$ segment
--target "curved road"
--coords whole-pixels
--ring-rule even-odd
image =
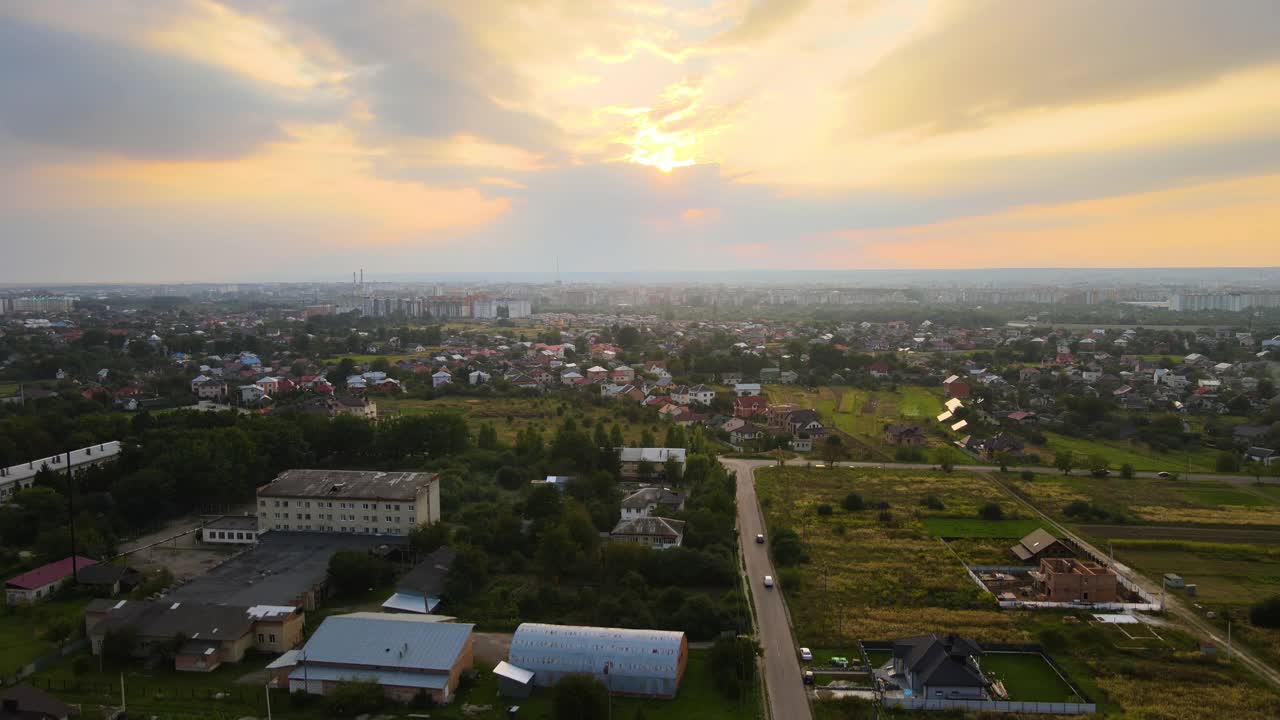
[[[757,623],[757,638],[764,651],[764,679],[766,684],[770,718],[774,720],[811,720],[812,716],[806,691],[802,681],[797,648],[791,629],[790,620],[779,585],[772,589],[763,588],[763,576],[776,576],[765,544],[756,544],[756,535],[765,533],[764,523],[754,487],[753,468],[775,464],[771,461],[721,459],[722,464],[737,475],[737,509],[740,540]]]

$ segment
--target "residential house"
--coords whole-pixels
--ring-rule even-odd
[[[768,408],[767,400],[762,396],[758,395],[741,395],[735,398],[734,405],[734,416],[741,418],[751,418],[766,412]]]
[[[942,636],[924,635],[894,641],[891,679],[914,697],[925,699],[986,699],[990,682],[981,672],[976,658],[984,652],[974,640],[953,635]]]
[[[627,520],[648,517],[654,514],[670,514],[678,512],[684,508],[685,495],[666,488],[653,486],[642,488],[624,498],[621,502],[621,520]]]
[[[1243,454],[1246,461],[1257,462],[1269,467],[1277,458],[1277,452],[1273,449],[1251,446]]]
[[[453,375],[449,372],[447,370],[441,369],[431,375],[432,383],[432,388],[439,388],[445,385],[452,383],[453,379]]]
[[[682,468],[685,462],[686,452],[685,448],[633,448],[625,447],[618,449],[621,463],[621,477],[628,479],[636,479],[640,477],[639,472],[642,463],[647,462],[654,478],[665,477],[665,465],[668,460],[675,460]]]
[[[78,568],[86,568],[96,564],[96,560],[81,556],[69,557],[50,563],[12,577],[5,581],[5,598],[8,605],[28,605],[47,599],[65,584],[70,581]]]
[[[606,382],[609,378],[609,373],[608,369],[597,365],[587,369],[586,376],[589,382],[596,383]]]
[[[1011,548],[1011,552],[1021,561],[1038,563],[1042,558],[1069,558],[1074,556],[1074,550],[1043,529],[1039,528],[1023,538]]]
[[[762,392],[761,384],[757,383],[738,383],[734,385],[734,392],[737,397],[748,397],[761,396]]]
[[[195,393],[200,400],[206,400],[217,401],[224,400],[228,391],[228,386],[225,381],[209,378],[194,385]]]
[[[1045,557],[1040,560],[1039,570],[1031,572],[1036,587],[1046,601],[1059,602],[1113,603],[1119,600],[1117,575],[1111,570],[1095,562],[1063,557]]]
[[[767,429],[753,423],[743,422],[743,424],[730,431],[730,443],[735,446],[742,447],[749,445],[754,445],[769,437]]]
[[[618,384],[630,384],[634,382],[635,378],[635,372],[631,367],[624,365],[620,365],[609,372],[609,381]]]
[[[891,374],[889,365],[881,360],[869,366],[869,372],[872,377],[876,379],[882,379],[890,377]]]
[[[79,714],[79,710],[64,703],[48,693],[28,685],[19,685],[0,690],[0,720],[65,720]]]
[[[713,402],[716,393],[713,389],[705,385],[700,384],[689,388],[687,396],[688,400],[687,404],[709,405]]]
[[[944,381],[944,392],[947,398],[966,398],[970,396],[971,391],[971,387],[969,383],[960,379],[957,375],[952,375]]]
[[[387,698],[406,704],[423,693],[437,704],[447,704],[453,699],[463,674],[473,668],[474,625],[440,621],[439,617],[366,612],[327,617],[293,658],[294,664],[288,673],[289,691],[325,696],[344,681],[365,680],[377,683]]]
[[[902,446],[917,447],[924,445],[925,441],[925,435],[923,429],[915,425],[901,425],[889,424],[884,427],[884,441],[889,444]]]
[[[664,549],[681,546],[685,521],[653,516],[648,516],[625,520],[621,520],[610,533],[610,540],[636,543],[659,549]]]

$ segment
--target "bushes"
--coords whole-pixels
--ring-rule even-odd
[[[1102,508],[1095,505],[1090,502],[1081,500],[1076,500],[1064,507],[1063,514],[1071,518],[1078,520],[1095,521],[1104,522],[1112,519],[1111,514]]]
[[[1280,594],[1266,599],[1252,606],[1249,611],[1249,617],[1250,623],[1258,627],[1273,628],[1280,628]]]
[[[730,699],[738,700],[746,696],[755,683],[757,674],[756,658],[763,653],[760,648],[751,638],[742,636],[723,635],[715,641],[711,651],[711,665],[714,684],[723,696]]]
[[[785,567],[797,565],[805,560],[805,553],[800,539],[794,530],[787,528],[781,528],[773,533],[770,543],[774,562],[781,567]]]
[[[851,492],[840,502],[844,510],[851,512],[856,512],[865,509],[866,505],[864,500],[861,495],[855,492]]]
[[[328,579],[342,594],[352,594],[390,582],[394,577],[394,569],[386,559],[374,556],[364,552],[348,551],[338,551],[330,559],[328,569]]]
[[[818,516],[826,517],[833,515],[833,509],[831,505],[827,504],[821,504],[816,507],[816,512]]]
[[[921,505],[932,510],[945,510],[945,503],[935,494],[930,494],[921,500]]]
[[[1004,512],[1002,507],[998,503],[990,502],[985,504],[979,509],[978,514],[981,519],[991,521],[998,521],[1004,519]]]
[[[1035,478],[1035,473],[1030,470],[1023,470],[1020,477],[1024,481],[1033,481]]]
[[[325,696],[326,711],[331,715],[337,717],[346,717],[377,712],[387,705],[387,700],[380,685],[372,681],[339,681]]]
[[[565,676],[554,687],[552,693],[553,717],[557,720],[585,720],[605,717],[609,711],[609,703],[608,690],[604,684],[591,675],[575,674]]]

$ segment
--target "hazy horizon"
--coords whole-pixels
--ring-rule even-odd
[[[0,155],[1,283],[336,280],[363,266],[368,275],[540,272],[629,272],[975,268],[1275,267],[1280,262],[1280,103],[1280,26],[1271,0],[1209,4],[1194,0],[1077,1],[727,0],[554,3],[496,0],[351,3],[230,0],[114,3],[8,3],[0,13]]]

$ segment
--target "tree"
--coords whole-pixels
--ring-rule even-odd
[[[1004,519],[1004,512],[1002,507],[998,503],[990,502],[983,505],[978,512],[979,517],[984,520],[997,521]]]
[[[1133,465],[1129,463],[1123,463],[1120,469],[1120,474],[1123,479],[1132,479],[1135,473]]]
[[[338,551],[331,556],[328,567],[328,579],[341,593],[348,594],[356,593],[389,582],[394,576],[394,570],[387,560],[366,553],[354,551]]]
[[[636,474],[641,482],[645,482],[654,475],[654,466],[652,462],[643,458],[636,465]]]
[[[1106,475],[1109,471],[1109,463],[1106,457],[1100,454],[1093,454],[1088,457],[1088,466],[1091,474],[1096,477],[1101,477]]]
[[[950,473],[953,469],[959,458],[959,453],[954,448],[948,447],[939,447],[935,453],[935,461],[939,468],[945,472]]]
[[[663,466],[664,480],[668,483],[675,485],[680,485],[683,475],[683,466],[681,462],[675,458],[670,458],[665,461]]]
[[[101,652],[105,661],[116,666],[124,665],[131,660],[138,646],[139,639],[137,627],[132,625],[124,625],[106,631],[103,636]]]
[[[641,339],[640,331],[636,328],[631,326],[626,326],[619,329],[615,334],[615,339],[618,345],[625,349],[630,350],[637,348],[640,345]]]
[[[844,445],[840,437],[834,434],[830,434],[820,446],[819,452],[824,461],[834,466],[834,463],[843,457],[845,453]]]
[[[1261,478],[1266,470],[1266,466],[1262,463],[1252,460],[1244,463],[1241,468],[1242,472],[1255,477],[1255,482],[1261,485]]]
[[[1223,451],[1218,454],[1215,465],[1218,472],[1239,472],[1241,464],[1239,457],[1233,452],[1227,451]]]
[[[1280,628],[1280,594],[1263,600],[1252,606],[1249,612],[1249,620],[1254,626],[1268,628]]]
[[[650,429],[646,427],[642,431],[640,439],[640,447],[654,447],[656,442],[653,434]]]
[[[851,492],[843,498],[841,505],[846,511],[853,512],[861,511],[866,507],[865,502],[861,495],[855,492]]]
[[[623,435],[620,426],[615,422],[610,429],[610,437],[609,435],[610,445],[614,448],[618,448],[623,447],[624,443]]]
[[[581,674],[571,674],[563,677],[553,688],[552,697],[553,717],[557,720],[596,720],[609,714],[609,692],[605,684],[591,675]]]
[[[730,699],[742,699],[755,684],[757,677],[757,657],[763,654],[762,649],[751,638],[744,636],[721,635],[713,644],[711,652],[711,665],[714,683],[723,696]]]
[[[433,524],[425,523],[417,526],[411,530],[408,537],[410,545],[416,554],[428,554],[449,543],[451,535],[449,527],[443,523],[437,522]]]
[[[780,566],[793,566],[804,561],[805,555],[802,543],[797,533],[789,528],[782,528],[775,531],[772,535],[770,543],[774,561]]]
[[[525,479],[519,470],[511,466],[503,466],[495,473],[495,481],[501,487],[508,490],[516,490],[523,484]]]
[[[1058,452],[1055,456],[1055,466],[1058,470],[1062,471],[1064,475],[1069,475],[1075,464],[1074,452],[1068,450]]]

